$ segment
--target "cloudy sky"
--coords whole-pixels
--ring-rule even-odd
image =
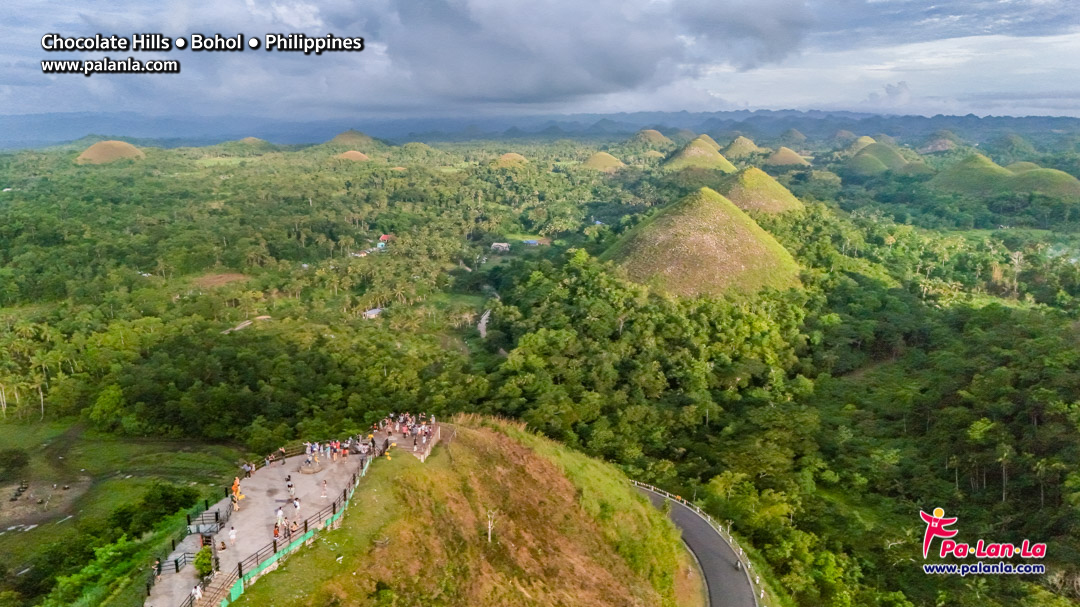
[[[506,0],[226,0],[89,0],[65,5],[37,0],[5,0],[0,27],[0,113],[133,111],[160,116],[257,116],[305,119],[535,113],[609,112],[642,110],[835,109],[921,114],[1080,115],[1080,13],[1077,0],[692,0],[557,0],[546,2]],[[139,59],[164,58],[181,61],[181,75],[44,75],[39,67],[41,59],[123,57],[132,53],[44,53],[40,36],[52,32],[68,36],[157,32],[170,36],[290,33],[365,37],[367,49],[360,53],[327,53],[320,56],[248,50],[240,53],[135,53]]]

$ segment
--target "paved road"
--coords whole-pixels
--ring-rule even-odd
[[[737,557],[731,548],[705,520],[692,510],[681,504],[671,500],[670,518],[682,532],[683,539],[690,548],[700,563],[706,583],[710,607],[755,607],[753,592],[744,572],[737,568]],[[655,506],[660,507],[667,498],[648,490],[638,487],[640,491],[646,495]]]

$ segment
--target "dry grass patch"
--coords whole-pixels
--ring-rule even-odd
[[[140,159],[145,157],[145,153],[133,145],[122,141],[109,140],[95,143],[80,154],[76,159],[76,164],[104,164],[126,159]]]
[[[191,281],[193,285],[204,288],[213,288],[218,287],[235,282],[247,280],[248,278],[246,275],[238,273],[221,273],[219,274],[207,274],[196,278]]]

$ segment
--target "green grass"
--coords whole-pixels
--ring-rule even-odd
[[[998,165],[982,154],[974,154],[942,171],[930,181],[930,185],[940,190],[973,196],[984,196],[1004,194],[1024,195],[1029,194],[1040,194],[1074,202],[1080,202],[1080,180],[1064,172],[1054,169],[1037,168],[1014,172]]]
[[[787,189],[768,174],[755,167],[749,167],[728,178],[719,186],[718,191],[741,209],[759,211],[767,213],[780,213],[804,208],[803,203]]]
[[[636,133],[629,141],[629,143],[645,144],[651,146],[663,146],[674,145],[673,141],[658,131],[653,129],[645,129]]]
[[[755,142],[743,136],[738,136],[727,146],[720,151],[726,157],[732,159],[739,159],[746,158],[753,155],[767,152],[768,150],[757,146]]]
[[[766,160],[765,164],[771,166],[810,166],[809,162],[796,152],[786,147],[781,147]]]
[[[196,164],[203,167],[218,166],[230,166],[253,160],[251,157],[206,157],[204,158],[200,158],[195,161]]]
[[[587,159],[581,166],[587,168],[604,172],[611,172],[616,170],[625,166],[619,159],[606,152],[596,152]]]
[[[664,169],[671,171],[676,171],[691,168],[717,170],[728,173],[734,173],[737,169],[707,141],[700,139],[695,139],[664,163]]]
[[[424,464],[407,454],[374,462],[339,530],[330,531],[292,555],[248,590],[237,604],[268,607],[342,605],[368,606],[399,605],[490,606],[579,604],[643,604],[675,607],[675,583],[683,550],[675,527],[632,488],[615,468],[523,431],[521,426],[474,416],[457,418],[457,435],[447,448],[453,426],[443,426],[444,442]],[[485,537],[488,511],[499,513],[491,542]],[[375,544],[381,537],[390,540],[386,545]]]
[[[52,514],[31,531],[0,534],[0,552],[8,564],[24,561],[49,543],[63,541],[78,524],[103,520],[116,508],[139,498],[148,486],[156,480],[195,485],[206,495],[213,498],[234,473],[240,452],[232,447],[176,441],[118,438],[93,432],[67,422],[0,424],[0,445],[27,449],[31,456],[29,469],[24,476],[32,482],[66,484],[87,478],[91,486],[68,506],[54,509]]]
[[[614,261],[625,268],[631,279],[657,288],[669,294],[691,296],[707,294],[714,295],[726,292],[747,293],[770,287],[781,289],[798,285],[798,268],[794,259],[776,240],[730,201],[709,188],[702,188],[643,222],[625,235],[603,255],[602,259]]]
[[[284,560],[276,570],[261,577],[233,606],[283,607],[295,605],[298,597],[311,589],[328,583],[336,576],[352,568],[362,567],[361,555],[367,555],[375,545],[375,540],[386,537],[385,530],[405,505],[401,503],[394,490],[395,479],[404,474],[412,474],[423,465],[414,457],[406,455],[402,457],[391,456],[391,460],[380,459],[373,462],[366,477],[361,481],[350,508],[343,517],[341,527],[319,535],[311,546],[302,548]],[[348,562],[339,563],[336,559],[344,555],[350,556]]]

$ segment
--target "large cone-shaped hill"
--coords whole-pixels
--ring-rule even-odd
[[[755,211],[769,213],[780,213],[804,208],[803,203],[785,187],[768,174],[755,167],[748,167],[731,176],[724,178],[724,183],[718,187],[718,191],[739,208],[745,211]]]
[[[493,166],[497,168],[514,168],[523,167],[528,164],[527,158],[520,154],[512,152],[504,154],[493,162]]]
[[[855,174],[867,176],[890,171],[898,171],[904,168],[908,163],[899,152],[890,146],[875,142],[862,147],[847,163],[847,169]]]
[[[674,145],[674,142],[659,131],[654,129],[643,129],[630,138],[627,143],[631,145],[636,145],[648,147],[661,147]]]
[[[142,151],[130,143],[114,140],[107,140],[95,143],[82,152],[76,159],[76,164],[103,164],[126,159],[140,159],[146,157]]]
[[[735,172],[737,169],[709,143],[701,139],[696,139],[680,150],[664,163],[664,168],[668,170],[697,169],[704,169],[717,170],[725,172]]]
[[[704,142],[708,144],[715,149],[719,151],[721,147],[714,139],[707,134],[702,134],[694,138]]]
[[[582,165],[583,167],[603,172],[613,172],[625,166],[619,159],[606,152],[596,152],[589,157]]]
[[[847,146],[846,151],[852,154],[855,154],[870,145],[877,143],[875,139],[869,136],[865,135],[858,137]]]
[[[721,152],[726,157],[732,159],[743,159],[758,154],[766,153],[769,150],[757,146],[755,142],[748,138],[740,135],[725,147]]]
[[[709,188],[702,188],[661,211],[626,234],[603,255],[603,259],[612,260],[624,268],[631,279],[654,287],[665,293],[681,296],[717,295],[727,292],[750,293],[765,287],[785,288],[798,285],[798,266],[792,257],[776,240],[729,200]]]
[[[353,150],[351,150],[340,154],[335,157],[345,160],[349,160],[359,162],[369,161],[370,160],[369,156],[361,152]]]
[[[988,196],[1000,194],[1040,194],[1075,202],[1080,202],[1080,180],[1060,170],[1041,168],[1022,170],[1015,172],[998,165],[982,154],[974,154],[943,170],[928,182],[932,187],[944,191],[973,196]]]
[[[790,128],[780,135],[780,141],[789,145],[793,145],[798,146],[805,142],[808,138],[802,133],[794,128]]]
[[[943,129],[936,132],[930,136],[917,151],[922,154],[928,154],[951,151],[961,146],[963,143],[959,136],[948,130]]]
[[[787,147],[781,147],[766,159],[765,164],[769,166],[788,166],[792,167],[799,166],[810,166],[810,163],[793,150]]]

